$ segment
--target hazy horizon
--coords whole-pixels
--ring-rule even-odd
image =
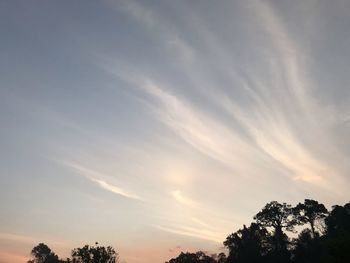
[[[97,241],[104,245],[113,245],[120,255],[121,262],[136,263],[161,263],[175,256],[181,251],[222,251],[222,242],[226,236],[251,221],[255,213],[271,200],[295,204],[307,198],[319,200],[329,208],[334,204],[343,204],[349,201],[350,141],[350,50],[350,1],[341,0],[279,1],[266,0],[208,1],[136,1],[132,0],[74,1],[13,1],[0,2],[0,70],[0,179],[1,212],[0,223],[0,263],[26,261],[33,246],[40,242],[47,243],[60,257],[68,257],[72,248]]]

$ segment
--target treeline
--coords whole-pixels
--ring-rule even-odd
[[[314,200],[307,199],[303,202],[293,207],[289,204],[273,201],[265,205],[263,209],[254,216],[254,221],[248,226],[244,225],[243,228],[228,236],[223,243],[228,251],[227,255],[223,253],[209,256],[202,252],[192,253],[181,253],[177,258],[171,259],[168,263],[350,263],[350,202],[342,206],[337,205],[332,207],[332,211],[328,212],[324,205]],[[291,239],[286,232],[294,233],[297,237]],[[297,229],[301,229],[298,234]]]
[[[248,226],[244,225],[241,229],[229,235],[223,243],[228,252],[213,255],[209,255],[201,251],[194,253],[184,252],[165,263],[350,263],[350,202],[342,206],[337,205],[333,206],[331,211],[327,211],[324,205],[314,200],[307,199],[293,207],[289,204],[273,201],[265,205],[262,210],[254,216],[254,221]],[[27,263],[67,263],[71,262],[78,263],[118,263],[118,255],[112,247],[101,247],[96,242],[95,246],[86,246],[72,250],[72,258],[62,260],[44,244],[34,247],[31,253],[34,258]],[[293,233],[293,238],[286,234]]]
[[[48,246],[43,243],[40,243],[32,249],[31,254],[33,258],[26,263],[118,263],[118,253],[110,246],[105,247],[103,246],[99,246],[97,242],[93,246],[86,245],[80,248],[76,248],[71,251],[71,257],[64,260],[59,258]]]

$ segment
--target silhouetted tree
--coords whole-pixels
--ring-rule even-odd
[[[290,263],[350,263],[350,202],[343,206],[335,205],[328,214],[326,207],[314,200],[305,199],[304,203],[300,203],[294,208],[290,205],[273,201],[267,204],[254,218],[256,222],[233,233],[227,237],[224,243],[229,252],[227,257],[224,253],[216,254],[210,256],[201,251],[194,253],[183,253],[165,263]],[[94,246],[85,245],[81,248],[72,249],[72,258],[65,261],[61,260],[47,245],[40,243],[32,249],[31,254],[33,258],[26,263],[118,263],[118,255],[112,247],[99,246],[97,242]],[[294,231],[295,225],[309,223],[310,227],[303,230],[291,243],[288,237],[283,231]],[[315,226],[320,222],[324,223],[325,231],[318,233]],[[270,233],[270,228],[274,230]]]
[[[332,210],[326,220],[327,231],[327,235],[332,236],[342,233],[349,232],[350,230],[350,203],[348,203],[343,206],[336,205],[332,207]]]
[[[227,259],[227,263],[255,263],[262,262],[263,257],[265,257],[268,251],[268,243],[269,235],[266,229],[262,227],[255,223],[253,223],[247,228],[244,224],[243,228],[232,234],[228,236],[224,242],[224,245],[228,248],[229,252]]]
[[[316,235],[315,230],[315,224],[317,220],[322,220],[326,217],[328,212],[324,205],[317,202],[317,201],[309,199],[305,199],[303,203],[299,203],[294,209],[297,220],[301,223],[306,223],[310,224],[313,239]]]
[[[294,231],[294,226],[298,223],[293,213],[293,209],[291,205],[285,203],[281,204],[276,201],[273,201],[265,205],[265,206],[254,218],[257,222],[259,224],[265,227],[272,227],[274,230],[272,238],[273,248],[273,253],[269,256],[271,257],[270,261],[283,262],[289,262],[290,254],[287,248],[288,244],[288,235],[284,234],[283,229],[290,231]]]
[[[72,250],[72,262],[75,263],[114,263],[118,262],[118,255],[113,248],[109,246],[107,247],[102,246],[98,246],[98,245],[97,241],[94,246],[85,245],[84,247],[80,248],[76,248]]]
[[[33,259],[28,261],[28,263],[58,263],[60,262],[57,255],[46,245],[44,243],[40,243],[32,249],[31,254],[34,258]]]
[[[324,245],[327,253],[324,262],[337,263],[350,262],[350,203],[345,204],[347,205],[341,206],[337,205],[333,206],[332,210],[329,215],[325,220],[326,226],[326,235],[323,240]]]
[[[296,263],[317,263],[321,262],[321,258],[323,254],[322,251],[322,247],[319,238],[315,238],[314,235],[310,229],[304,229],[298,236],[298,237],[295,241],[295,248],[294,246],[292,261]]]
[[[191,253],[187,252],[185,253],[181,252],[179,256],[170,260],[171,261],[165,263],[216,263],[215,259],[207,255],[203,252],[201,251],[199,251],[195,253]]]
[[[212,256],[215,260],[215,262],[220,263],[225,263],[227,262],[227,258],[225,253],[218,253],[220,254],[216,254]]]

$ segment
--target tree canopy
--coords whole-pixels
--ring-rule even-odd
[[[111,246],[103,247],[105,246],[98,246],[98,244],[96,241],[95,246],[92,246],[86,245],[81,248],[76,248],[72,250],[72,259],[73,263],[116,263],[118,259],[118,255],[115,251]]]
[[[182,252],[176,257],[171,259],[165,263],[345,263],[350,262],[350,203],[343,205],[335,205],[329,213],[324,205],[314,200],[305,199],[303,203],[299,203],[294,207],[290,204],[273,201],[265,205],[254,217],[254,221],[248,227],[244,224],[241,229],[227,236],[223,243],[227,253],[211,254],[202,251],[194,252]],[[118,253],[110,246],[104,247],[96,243],[92,246],[88,245],[78,248],[74,248],[71,253],[71,258],[64,260],[60,259],[47,245],[40,243],[31,250],[32,259],[27,262],[29,263],[119,263]],[[299,230],[298,236],[294,238],[288,237],[287,232],[297,233],[296,229]],[[316,223],[324,226],[323,231],[316,231]]]
[[[59,259],[57,255],[46,245],[42,243],[39,244],[32,249],[31,254],[34,258],[26,263],[118,263],[118,253],[110,246],[105,247],[103,246],[99,246],[97,242],[93,246],[86,245],[80,248],[74,248],[71,253],[72,258],[68,258],[65,260]]]
[[[321,220],[325,218],[326,217],[328,212],[324,205],[319,203],[315,200],[305,199],[304,203],[300,203],[296,206],[294,210],[298,220],[302,223],[309,223],[311,228],[311,231],[314,238],[316,234],[315,228],[315,224],[317,220]]]
[[[56,263],[60,262],[57,255],[52,251],[51,250],[48,246],[43,243],[40,243],[32,249],[31,254],[33,257],[33,259],[29,260],[28,263]]]

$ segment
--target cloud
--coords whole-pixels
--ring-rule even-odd
[[[123,11],[131,17],[132,17],[141,24],[148,29],[151,34],[162,35],[163,43],[165,47],[169,52],[169,54],[173,54],[173,58],[177,60],[179,63],[192,64],[195,58],[195,51],[187,42],[175,29],[171,27],[161,19],[159,17],[156,12],[143,3],[131,0],[125,1],[119,1],[117,5],[115,1],[108,1],[110,5],[119,10]]]
[[[286,168],[293,172],[295,180],[302,180],[306,182],[311,182],[320,183],[323,175],[330,174],[331,169],[325,164],[315,158],[298,140],[293,133],[293,131],[287,123],[287,117],[278,113],[278,106],[274,109],[258,108],[251,114],[231,103],[225,105],[225,100],[223,104],[226,110],[232,113],[249,135],[253,138],[255,145],[247,141],[238,133],[206,115],[193,109],[190,105],[182,101],[172,94],[165,91],[148,79],[138,86],[146,92],[159,100],[158,108],[154,108],[155,115],[164,123],[175,131],[181,138],[201,152],[214,159],[223,163],[242,174],[248,170],[250,166],[257,167],[259,160],[264,160],[265,153]],[[323,186],[328,184],[322,181]]]
[[[303,125],[304,133],[309,131],[313,132],[315,137],[323,138],[322,144],[328,149],[332,149],[331,143],[324,139],[330,138],[330,134],[325,134],[326,128],[324,116],[327,115],[311,96],[313,89],[311,81],[306,76],[307,69],[303,63],[305,56],[295,41],[293,41],[283,27],[283,23],[276,14],[268,1],[256,1],[256,13],[260,16],[262,28],[270,35],[280,67],[273,68],[275,71],[272,81],[267,81],[258,77],[252,77],[252,82],[254,86],[246,84],[247,89],[256,103],[252,112],[246,111],[229,102],[225,109],[232,113],[254,140],[259,148],[279,163],[294,173],[294,179],[317,184],[328,189],[330,176],[334,177],[336,172],[323,160],[318,152],[311,148],[307,148],[298,134],[298,126]],[[274,90],[280,89],[284,86],[283,92],[274,93]],[[301,115],[296,116],[297,112]],[[262,94],[270,94],[268,96]],[[282,104],[279,102],[287,102]]]
[[[154,227],[167,232],[179,235],[187,236],[202,239],[211,241],[217,243],[221,243],[225,235],[221,233],[217,233],[204,229],[186,226],[177,227],[167,227],[159,225],[155,225]]]
[[[184,196],[183,195],[181,191],[179,190],[175,190],[171,193],[173,197],[173,198],[180,203],[185,205],[188,206],[193,207],[197,206],[197,203],[194,201]]]
[[[90,177],[91,181],[95,182],[102,188],[111,192],[128,198],[135,199],[140,199],[137,195],[131,194],[124,190],[119,187],[109,184],[102,180],[91,178]]]
[[[204,227],[208,227],[210,226],[206,223],[195,217],[192,217],[192,221],[199,225],[203,226]]]
[[[186,99],[169,91],[166,84],[158,84],[156,80],[144,75],[135,68],[128,69],[117,67],[117,71],[109,66],[105,66],[110,72],[127,83],[149,95],[151,99],[143,101],[148,105],[155,117],[168,127],[184,141],[189,145],[208,157],[226,166],[238,177],[254,180],[258,172],[263,177],[284,176],[293,182],[299,181],[303,183],[295,186],[303,188],[303,184],[312,184],[333,193],[335,184],[341,184],[340,176],[325,160],[318,150],[312,149],[317,145],[311,136],[308,142],[312,147],[306,149],[305,139],[300,136],[300,126],[315,133],[315,138],[329,138],[330,135],[319,132],[320,126],[309,118],[310,111],[316,119],[322,116],[322,110],[313,106],[312,99],[305,96],[301,99],[291,99],[302,93],[295,93],[286,104],[282,103],[286,98],[268,89],[268,82],[257,77],[249,82],[242,80],[242,85],[255,103],[248,106],[240,106],[230,97],[224,95],[220,92],[211,95],[211,99],[221,108],[232,116],[231,120],[239,129],[233,129],[226,123],[195,106]],[[323,140],[324,149],[332,149],[331,143]],[[306,109],[309,113],[297,118],[294,111],[303,113]],[[310,108],[306,108],[308,103],[300,105],[300,101],[310,101]],[[290,73],[284,71],[280,71],[281,75]],[[270,97],[263,95],[265,93],[270,93]],[[300,78],[299,74],[291,78]],[[255,179],[255,183],[264,183]],[[297,83],[303,81],[298,79]]]
[[[246,171],[250,166],[241,164],[245,163],[250,164],[255,163],[254,157],[258,162],[262,155],[240,135],[236,131],[231,129],[213,117],[208,116],[207,114],[196,109],[189,103],[182,99],[167,91],[150,78],[144,76],[136,71],[130,70],[118,70],[115,75],[148,94],[154,99],[156,99],[156,103],[147,103],[153,113],[159,120],[170,128],[186,142],[203,154],[230,167],[235,170]]]
[[[62,163],[66,166],[71,168],[75,171],[89,179],[91,181],[95,183],[100,187],[103,189],[113,193],[130,199],[134,199],[141,200],[139,196],[132,193],[120,187],[113,184],[107,183],[106,180],[100,178],[111,178],[111,176],[106,175],[99,172],[83,166],[79,164],[70,162],[60,162]]]
[[[125,12],[140,22],[142,28],[146,27],[159,44],[170,49],[161,54],[161,63],[173,63],[171,48],[176,48],[182,55],[191,59],[177,61],[180,65],[175,74],[181,78],[182,87],[177,80],[171,77],[173,72],[164,71],[162,64],[153,63],[153,68],[161,77],[150,73],[140,65],[131,65],[126,61],[114,60],[109,58],[100,63],[104,69],[141,93],[140,98],[152,115],[170,131],[169,140],[181,140],[220,168],[225,167],[214,175],[205,172],[199,176],[204,185],[214,181],[218,182],[223,178],[224,183],[218,183],[222,189],[229,189],[220,195],[227,193],[234,198],[239,193],[244,195],[244,189],[261,196],[262,200],[269,198],[288,198],[293,200],[307,195],[333,198],[346,192],[343,182],[347,180],[339,161],[343,159],[334,145],[334,135],[331,130],[335,120],[324,106],[316,100],[317,88],[314,83],[306,62],[308,54],[299,45],[297,37],[292,38],[280,13],[275,11],[271,1],[251,1],[248,8],[242,10],[241,24],[247,22],[248,34],[255,34],[245,43],[244,35],[237,31],[231,41],[242,42],[249,53],[241,55],[234,42],[220,43],[220,28],[217,32],[208,30],[205,26],[207,22],[205,18],[199,19],[195,11],[186,21],[196,21],[195,25],[185,29],[171,26],[160,14],[143,4],[132,2]],[[174,199],[185,207],[194,207],[197,213],[208,214],[208,205],[196,202],[189,198],[180,190],[174,190],[171,194]],[[205,223],[193,211],[186,211],[186,217],[202,227]],[[192,197],[191,190],[196,186],[188,183],[186,191]],[[171,226],[172,231],[194,233]],[[191,41],[187,41],[184,32],[191,33]],[[170,185],[168,189],[178,189],[178,185]],[[221,174],[223,170],[231,175],[226,177]],[[189,43],[197,43],[195,51]],[[277,183],[288,187],[277,187]],[[230,189],[227,185],[231,185],[235,190]],[[175,222],[175,227],[181,223]],[[190,32],[195,28],[197,32]]]
[[[31,167],[37,179],[44,178],[49,185],[52,180],[63,185],[71,183],[55,173],[45,178],[46,165],[37,158],[22,158],[31,153],[49,158],[58,154],[68,174],[73,171],[102,192],[111,193],[103,198],[121,197],[117,205],[123,206],[130,200],[148,200],[144,204],[123,215],[105,228],[121,228],[121,237],[114,237],[111,231],[98,231],[100,236],[132,246],[135,232],[142,233],[146,243],[159,249],[159,240],[155,240],[148,228],[151,223],[161,230],[179,235],[217,242],[221,242],[229,232],[250,221],[263,204],[271,200],[285,201],[294,204],[304,198],[315,198],[328,205],[348,200],[349,179],[348,140],[350,118],[348,107],[341,108],[339,98],[346,89],[346,77],[341,81],[329,82],[329,88],[323,83],[314,84],[321,75],[332,75],[335,81],[347,67],[331,68],[333,58],[344,57],[343,52],[330,48],[328,41],[337,42],[340,33],[332,30],[332,37],[323,32],[311,32],[317,37],[313,39],[306,35],[302,20],[313,20],[318,28],[328,22],[324,15],[304,16],[303,2],[290,4],[266,0],[225,1],[218,4],[208,0],[204,5],[187,1],[164,1],[160,4],[134,0],[105,0],[111,5],[86,7],[98,10],[104,19],[87,19],[83,15],[69,21],[79,34],[73,34],[78,43],[90,43],[82,49],[71,41],[64,41],[72,57],[53,60],[53,68],[62,69],[69,62],[85,65],[77,74],[64,74],[58,83],[51,73],[40,84],[57,83],[48,90],[37,89],[37,72],[41,72],[42,63],[30,63],[33,69],[22,74],[24,79],[14,81],[14,96],[32,102],[27,104],[10,99],[5,102],[3,111],[15,114],[4,119],[9,125],[4,134],[5,141],[30,147],[19,156],[5,155],[15,162],[19,161],[17,175],[3,186],[17,180],[22,186],[28,183],[27,199],[22,202],[12,200],[11,206],[26,207],[38,196],[33,192],[39,186],[31,187],[37,181],[19,174],[27,167]],[[66,187],[62,196],[55,201],[57,213],[63,215],[75,205],[69,202],[71,187]],[[139,257],[138,261],[160,262],[159,253],[148,252]],[[127,232],[134,222],[135,213],[143,217],[138,231]],[[30,237],[6,236],[2,238],[25,243],[35,242]],[[30,228],[34,213],[30,214],[22,229]],[[23,138],[22,131],[17,126],[32,126]],[[72,222],[80,222],[81,214],[73,214]],[[179,244],[176,236],[166,248]],[[322,44],[324,53],[312,53]],[[22,82],[30,84],[26,91],[20,87]],[[93,30],[79,30],[82,25]],[[17,214],[10,213],[8,222]],[[128,254],[135,257],[133,247]],[[90,47],[92,56],[85,56]],[[112,76],[95,67],[100,66]],[[56,86],[69,87],[55,90]],[[294,7],[285,10],[286,4]],[[111,13],[112,7],[118,11]]]

